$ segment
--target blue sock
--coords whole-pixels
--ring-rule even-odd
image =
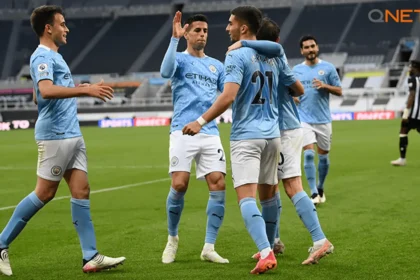
[[[316,169],[314,161],[315,155],[315,151],[313,150],[305,150],[304,153],[304,167],[305,173],[311,192],[311,194],[318,193],[316,183]]]
[[[205,243],[215,244],[219,229],[222,224],[224,218],[225,208],[225,191],[210,191],[210,197],[208,203],[206,212],[208,217],[207,222],[206,232]]]
[[[275,238],[280,239],[280,221],[282,209],[282,206],[280,197],[280,193],[278,192],[277,191],[276,196],[277,202],[279,206],[278,208],[279,214],[278,223],[277,221],[276,229],[276,233]]]
[[[301,191],[293,196],[291,199],[300,218],[311,235],[313,242],[323,239],[325,236],[322,230],[320,225],[315,207],[311,200],[305,192]]]
[[[324,189],[324,183],[329,170],[330,161],[329,160],[329,155],[327,154],[323,155],[319,155],[318,171],[319,177],[319,181],[318,188],[320,189]]]
[[[91,217],[90,210],[90,200],[86,199],[79,199],[71,198],[71,210],[73,222],[77,232],[82,250],[84,260],[88,261],[94,257],[98,252],[96,248],[96,239],[93,224]]]
[[[259,210],[257,206],[255,198],[248,197],[243,199],[239,202],[240,209],[243,218],[247,229],[253,240],[257,246],[259,251],[261,251],[266,248],[270,248],[270,244],[267,238],[265,227],[265,223]]]
[[[167,199],[166,207],[168,222],[168,231],[170,236],[177,236],[178,234],[178,227],[182,212],[184,205],[184,200],[185,192],[178,192],[174,189],[171,186]]]
[[[24,228],[29,220],[45,205],[37,196],[34,191],[27,196],[18,204],[11,217],[8,223],[0,235],[0,248],[8,248],[13,241],[20,233]]]
[[[276,234],[276,230],[278,233],[279,213],[279,208],[277,194],[271,198],[266,200],[260,201],[262,208],[262,216],[265,222],[267,237],[271,247],[272,249],[274,246],[275,238]]]

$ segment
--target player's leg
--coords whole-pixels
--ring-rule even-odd
[[[408,120],[402,120],[400,129],[399,140],[399,146],[400,156],[397,160],[391,161],[391,164],[395,166],[405,166],[406,164],[406,153],[408,145],[408,134],[412,127],[410,123],[410,122],[409,118]]]
[[[324,256],[333,252],[334,248],[332,244],[327,240],[322,230],[315,207],[310,198],[303,189],[300,175],[299,176],[283,179],[283,183],[286,193],[291,200],[295,208],[298,215],[308,231],[311,235],[313,243],[313,247],[310,248],[310,254],[307,260],[304,261],[303,264],[309,264],[316,263]]]
[[[189,184],[191,164],[193,159],[199,148],[195,138],[187,135],[182,135],[182,131],[176,131],[171,133],[170,138],[170,144],[169,155],[170,163],[169,172],[171,175],[171,185],[166,202],[166,209],[168,229],[168,240],[162,256],[162,263],[171,263],[175,261],[176,254],[178,247],[179,238],[178,233],[178,228],[184,205],[184,198]]]
[[[31,218],[55,196],[58,187],[63,175],[61,166],[63,166],[68,163],[65,158],[61,155],[59,148],[62,142],[56,140],[52,141],[37,141],[38,151],[37,183],[34,191],[27,196],[18,204],[6,226],[0,234],[0,272],[6,275],[12,275],[8,253],[8,248],[25,227]]]
[[[311,192],[311,197],[314,204],[319,203],[319,199],[318,192],[316,185],[316,177],[315,156],[314,143],[316,143],[316,136],[314,131],[312,125],[303,122],[303,145],[304,161],[304,165],[305,175],[309,185]]]
[[[256,198],[257,184],[259,180],[260,166],[261,155],[266,144],[266,140],[244,140],[242,141],[231,141],[230,145],[231,151],[232,173],[233,180],[241,213],[247,229],[258,249],[262,258],[255,268],[250,272],[255,274],[262,273],[276,267],[277,263],[271,249],[267,236],[265,228],[265,223],[261,213],[256,203]]]
[[[116,258],[112,258],[99,254],[96,247],[96,238],[93,223],[91,218],[90,201],[89,197],[90,189],[87,173],[87,160],[85,143],[82,137],[74,138],[69,141],[68,149],[72,152],[73,156],[66,169],[67,169],[64,175],[64,178],[68,184],[71,195],[71,210],[72,220],[79,238],[83,256],[83,272],[95,272],[111,268],[123,263],[125,259],[124,257]]]
[[[195,137],[199,137],[200,145],[201,148],[196,157],[197,173],[197,178],[201,179],[205,178],[209,188],[209,198],[206,210],[207,220],[205,242],[200,258],[203,260],[219,263],[229,263],[228,259],[222,258],[214,249],[219,230],[223,222],[225,214],[225,185],[226,161],[223,147],[220,140],[220,137],[212,135],[204,135],[200,134]]]
[[[278,181],[278,175],[277,175],[281,144],[280,138],[276,138],[268,141],[268,144],[265,148],[261,156],[259,180],[258,189],[260,201],[262,208],[262,216],[265,222],[267,235],[271,248],[273,248],[278,224],[279,224],[280,205],[280,201],[276,193]]]
[[[326,124],[316,125],[316,133],[318,149],[318,155],[319,159],[318,166],[318,174],[319,180],[317,188],[320,198],[319,203],[326,203],[326,198],[324,190],[324,184],[329,171],[330,163],[329,156],[329,152],[331,148],[332,132],[332,127],[331,123]]]

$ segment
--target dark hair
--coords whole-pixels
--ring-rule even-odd
[[[189,24],[190,25],[194,22],[195,22],[199,21],[208,23],[208,20],[206,16],[202,14],[196,14],[188,18],[185,22],[185,24]]]
[[[32,28],[39,38],[43,35],[46,23],[51,25],[55,22],[54,21],[55,14],[60,14],[64,15],[62,8],[58,6],[52,5],[44,5],[35,9],[32,13],[30,19],[31,24]]]
[[[261,26],[262,20],[262,12],[258,9],[256,7],[250,6],[242,6],[232,9],[231,11],[231,15],[233,15],[240,21],[244,22],[248,27],[251,32],[256,35]]]
[[[279,36],[280,32],[280,28],[275,21],[267,17],[264,17],[262,21],[261,27],[258,32],[256,38],[257,36],[257,40],[267,40],[271,41],[276,42]]]
[[[311,35],[305,35],[303,36],[302,36],[299,42],[300,44],[300,48],[303,48],[303,42],[310,40],[312,40],[316,43],[314,44],[318,44],[317,41],[315,37]]]
[[[417,70],[418,71],[420,71],[420,60],[411,60],[410,63],[410,67]]]

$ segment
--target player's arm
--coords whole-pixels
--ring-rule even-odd
[[[270,58],[279,57],[283,55],[284,53],[282,46],[278,43],[270,41],[262,40],[243,40],[236,42],[233,44],[228,48],[228,52],[242,47],[247,47],[251,48],[255,50],[261,54]]]
[[[291,96],[296,97],[302,96],[304,93],[304,88],[302,84],[299,80],[295,80],[297,81],[295,82],[289,86],[289,92]]]
[[[43,99],[61,99],[77,97],[85,96],[89,96],[98,98],[106,102],[107,99],[112,99],[114,90],[111,87],[102,85],[102,83],[94,84],[89,86],[77,87],[65,87],[54,85],[52,80],[47,79],[43,79],[38,82],[39,91]]]
[[[36,92],[34,88],[33,90],[33,100],[36,105],[38,104],[37,101],[36,96]]]
[[[173,21],[173,30],[171,40],[168,48],[163,59],[160,70],[161,76],[164,78],[170,78],[174,75],[178,65],[176,59],[176,53],[179,40],[185,34],[187,27],[188,29],[188,24],[184,25],[184,27],[181,26],[182,13],[178,11],[175,15]]]
[[[293,96],[294,97],[298,97],[304,94],[304,88],[300,81],[296,79],[296,78],[293,72],[290,68],[285,58],[279,58],[281,59],[277,59],[277,60],[279,64],[279,81],[289,88],[289,94]]]
[[[335,68],[333,68],[329,73],[328,77],[327,78],[328,82],[326,83],[323,82],[317,79],[313,79],[313,85],[318,89],[324,89],[328,91],[330,93],[337,96],[342,96],[342,90],[340,78]]]
[[[406,106],[406,108],[404,109],[402,118],[406,120],[407,119],[408,119],[410,112],[414,105],[416,92],[418,86],[415,76],[411,76],[409,79],[408,83],[409,87],[409,94]]]

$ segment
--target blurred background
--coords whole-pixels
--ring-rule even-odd
[[[209,20],[209,38],[205,53],[223,62],[230,42],[225,30],[231,9],[239,5],[253,5],[261,9],[265,15],[275,20],[281,28],[281,42],[292,66],[303,60],[300,54],[299,39],[302,35],[313,34],[318,40],[321,58],[335,64],[341,78],[344,90],[343,98],[331,96],[331,106],[334,120],[396,118],[403,109],[406,101],[406,88],[409,60],[419,58],[420,13],[413,10],[420,7],[418,0],[377,1],[373,0],[259,0],[253,1],[175,0],[0,0],[0,7],[0,105],[0,130],[28,127],[33,127],[37,116],[36,107],[32,101],[32,84],[29,73],[29,59],[39,42],[31,28],[29,18],[31,12],[35,7],[46,4],[56,4],[64,8],[69,29],[68,43],[59,50],[70,67],[76,84],[84,82],[93,83],[103,79],[116,89],[116,99],[106,103],[88,97],[78,98],[80,125],[125,126],[168,125],[172,114],[172,105],[170,83],[159,75],[159,69],[170,39],[174,11],[183,11],[183,20],[194,13],[205,13]],[[178,50],[183,51],[187,43],[182,38]],[[221,121],[229,121],[229,110]]]

